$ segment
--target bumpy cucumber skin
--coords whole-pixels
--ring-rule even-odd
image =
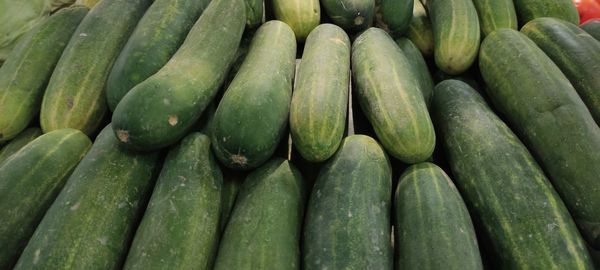
[[[106,97],[109,108],[112,112],[125,94],[135,86],[157,72],[161,67],[165,65],[183,42],[189,31],[211,0],[182,0],[178,1],[166,0],[155,0],[138,24],[121,51],[112,68],[106,84]]]
[[[381,19],[387,29],[394,35],[401,35],[405,33],[408,29],[412,19],[413,14],[414,2],[412,1],[420,1],[418,0],[380,0],[379,8],[377,12],[381,14]]]
[[[596,19],[589,21],[582,25],[580,27],[589,34],[597,40],[600,41],[600,19]]]
[[[223,165],[233,169],[244,170],[258,167],[272,156],[283,135],[288,121],[292,90],[292,83],[294,75],[296,50],[296,40],[290,27],[279,21],[271,21],[262,25],[255,34],[246,57],[236,76],[225,93],[214,115],[211,140],[214,152]]]
[[[279,20],[284,22],[289,25],[294,32],[296,37],[299,42],[305,41],[311,31],[320,24],[320,7],[319,0],[271,0],[274,9],[275,17]]]
[[[11,141],[1,148],[0,153],[0,165],[6,160],[13,154],[20,150],[23,147],[36,138],[43,134],[40,128],[35,127],[29,128],[24,130],[11,140]]]
[[[24,130],[39,111],[46,86],[50,77],[66,46],[75,30],[88,11],[85,7],[76,6],[63,9],[57,12],[27,34],[22,39],[12,51],[7,60],[0,69],[0,144],[12,139]]]
[[[429,108],[433,94],[434,84],[433,79],[430,73],[426,62],[421,53],[414,43],[410,39],[402,37],[397,39],[396,38],[396,42],[404,54],[417,79],[417,81],[420,85],[423,96],[428,108]]]
[[[573,0],[513,0],[516,11],[518,16],[519,24],[524,25],[531,20],[542,17],[555,17],[572,23],[579,26],[580,21],[579,14]]]
[[[177,52],[161,70],[129,91],[117,106],[112,117],[113,127],[117,137],[125,147],[140,151],[150,151],[159,149],[177,142],[191,130],[205,109],[213,99],[224,81],[230,68],[241,40],[245,24],[245,14],[243,0],[213,0],[206,9],[191,30],[183,44]]]
[[[518,23],[515,8],[512,0],[472,0],[477,12],[483,37],[498,29],[503,28],[508,28],[516,30],[518,29]]]
[[[341,142],[345,128],[346,122],[350,74],[350,53],[351,47],[349,38],[345,32],[337,26],[330,24],[324,24],[317,27],[309,36],[306,42],[296,81],[290,108],[290,131],[293,143],[300,154],[307,160],[313,162],[321,162],[329,158],[335,153]]]
[[[334,23],[349,32],[358,32],[369,28],[372,24],[375,14],[375,0],[322,0],[321,3],[325,11]]]
[[[72,173],[63,189],[42,220],[19,259],[15,269],[115,269],[120,268],[125,258],[137,224],[142,215],[154,183],[153,178],[158,157],[157,153],[143,154],[131,152],[121,147],[113,134],[112,128],[109,124],[100,133],[89,151]]]
[[[258,27],[262,22],[264,9],[263,11],[263,0],[244,0],[245,7],[246,13],[246,26],[250,29],[252,29]]]
[[[429,56],[433,54],[434,49],[433,32],[431,22],[426,10],[424,6],[420,0],[414,0],[413,15],[408,29],[406,35],[419,49],[424,56]]]

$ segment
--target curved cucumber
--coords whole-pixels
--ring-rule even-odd
[[[262,22],[264,9],[263,8],[263,0],[244,0],[245,7],[246,13],[246,24],[249,29],[252,29],[258,27]]]
[[[341,141],[345,129],[346,121],[350,73],[350,41],[346,33],[340,28],[331,24],[324,24],[317,27],[309,36],[305,45],[302,59],[299,68],[290,108],[290,130],[293,142],[300,154],[308,161],[319,162],[326,160],[335,153]]]
[[[0,269],[8,269],[12,267],[42,218],[64,185],[66,180],[92,144],[89,138],[78,130],[70,129],[61,129],[42,135],[28,144],[16,153],[0,167],[0,226]]]
[[[283,135],[287,124],[292,90],[292,83],[295,67],[296,43],[293,32],[285,23],[278,21],[271,21],[262,25],[255,34],[246,57],[236,76],[225,93],[215,113],[212,124],[212,145],[216,155],[224,165],[231,168],[244,170],[258,167],[272,156]]]
[[[428,107],[429,107],[433,94],[434,83],[427,64],[420,51],[411,40],[403,37],[395,40],[402,51],[415,75],[417,78],[417,82],[420,86],[424,99]]]
[[[513,0],[517,13],[520,25],[524,25],[531,20],[542,17],[555,17],[572,23],[579,26],[579,14],[573,0]]]
[[[473,3],[477,11],[482,35],[485,36],[498,29],[503,28],[508,28],[516,30],[518,29],[518,23],[515,8],[512,0],[473,0]]]
[[[431,22],[426,10],[420,0],[414,0],[413,13],[411,21],[406,35],[419,49],[424,56],[429,56],[433,54],[434,49],[433,32]]]
[[[183,42],[189,31],[211,0],[184,0],[180,1],[164,0],[155,0],[137,25],[115,62],[106,83],[106,97],[109,108],[113,112],[122,97],[135,86],[154,74],[163,67]]]
[[[594,19],[596,20],[591,20],[580,26],[581,28],[597,40],[600,41],[600,19]]]
[[[380,15],[381,21],[385,26],[393,35],[400,35],[405,33],[408,29],[412,19],[413,15],[414,1],[420,1],[418,0],[380,0],[378,11]]]
[[[275,17],[279,20],[284,22],[289,25],[294,32],[298,41],[303,42],[312,30],[320,24],[320,5],[318,0],[271,0],[274,9]]]
[[[36,138],[43,134],[40,128],[35,127],[33,128],[29,128],[24,130],[20,133],[8,143],[0,149],[0,164],[6,160],[12,155],[18,151],[23,147]]]
[[[187,134],[200,117],[202,113],[215,96],[225,79],[233,61],[240,43],[245,24],[244,6],[241,0],[212,0],[208,6],[191,30],[183,44],[169,62],[155,74],[133,88],[121,101],[117,106],[112,117],[115,134],[126,147],[137,150],[144,151],[156,150],[172,144],[176,142]]]
[[[375,13],[375,0],[321,0],[324,10],[334,23],[349,32],[358,32],[367,29],[372,24]]]
[[[13,50],[7,60],[0,69],[0,144],[10,140],[24,130],[39,111],[45,88],[54,68],[73,33],[83,18],[87,13],[88,9],[84,7],[73,7],[60,10],[51,16],[38,26],[25,35]]]

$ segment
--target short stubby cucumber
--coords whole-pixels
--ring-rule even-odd
[[[572,23],[579,26],[580,21],[579,14],[573,0],[513,0],[514,2],[520,25],[524,25],[531,20],[542,17],[552,17],[561,19]]]
[[[321,4],[329,17],[334,23],[349,32],[358,32],[366,29],[372,25],[375,13],[375,0],[320,0]]]
[[[11,141],[1,148],[0,153],[0,164],[9,158],[13,154],[20,150],[23,147],[36,138],[43,134],[40,128],[32,127],[33,128],[28,128],[24,130],[11,140]]]
[[[392,35],[401,35],[405,33],[408,29],[412,19],[413,15],[414,1],[420,1],[418,0],[378,0],[379,2],[377,13],[378,20],[383,24],[384,28],[389,30]]]
[[[600,19],[593,19],[580,26],[581,28],[597,40],[600,41]]]
[[[503,28],[508,28],[516,30],[518,29],[518,22],[513,0],[473,0],[479,19],[482,35],[485,36],[498,29]]]
[[[271,0],[276,19],[284,22],[289,25],[294,32],[298,41],[303,42],[312,30],[320,24],[320,7],[319,0]]]
[[[262,23],[264,10],[263,7],[263,0],[244,0],[245,7],[246,13],[246,26],[250,29],[256,28],[257,27]]]
[[[406,35],[419,49],[424,56],[429,56],[433,54],[434,49],[433,32],[431,22],[426,10],[420,0],[414,0],[413,15],[408,29]]]
[[[429,107],[431,100],[433,96],[434,82],[426,62],[423,56],[419,50],[411,40],[407,38],[402,37],[395,40],[402,51],[415,75],[419,84],[425,101],[428,107]]]

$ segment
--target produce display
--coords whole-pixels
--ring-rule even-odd
[[[0,269],[140,269],[357,270],[600,269],[600,0],[32,0],[24,1],[0,0]]]

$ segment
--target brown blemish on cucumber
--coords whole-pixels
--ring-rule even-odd
[[[128,131],[124,130],[117,130],[117,136],[120,141],[124,143],[127,143],[129,140],[129,136]]]
[[[66,102],[68,109],[72,109],[74,105],[74,101],[73,97],[67,97],[66,100]]]
[[[231,155],[231,161],[232,159],[233,163],[238,164],[242,167],[245,167],[247,163],[247,158],[245,156],[237,154],[233,154],[235,155]]]
[[[364,17],[359,15],[354,19],[355,26],[356,25],[362,25],[364,22]]]
[[[178,117],[175,115],[169,115],[168,120],[168,122],[171,126],[175,126],[178,122]]]

